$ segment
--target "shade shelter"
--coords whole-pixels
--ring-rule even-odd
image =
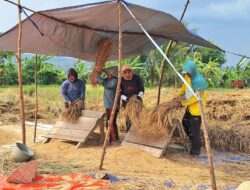
[[[171,40],[179,42],[184,42],[211,48],[219,48],[198,36],[190,32],[175,18],[169,14],[128,3],[122,0],[117,1],[107,1],[99,3],[50,10],[38,12],[34,12],[32,15],[22,22],[23,28],[23,43],[16,48],[17,38],[20,42],[21,25],[19,21],[19,28],[15,27],[0,37],[0,50],[12,51],[16,52],[18,48],[19,56],[21,47],[24,52],[49,55],[71,56],[89,61],[95,61],[96,49],[101,40],[108,38],[114,40],[114,47],[109,57],[110,60],[119,58],[119,66],[120,70],[115,100],[117,102],[119,92],[122,54],[125,59],[142,53],[156,47],[181,79],[193,94],[199,101],[202,114],[202,119],[204,126],[204,130],[206,145],[208,152],[209,162],[211,170],[210,171],[212,178],[212,188],[216,190],[216,187],[210,149],[203,112],[201,99],[196,95],[164,53],[159,46],[167,40]],[[105,139],[100,168],[101,170],[108,136],[110,131],[111,125],[110,125]],[[112,114],[110,119],[112,123],[116,103],[114,103]],[[19,11],[26,13],[24,8],[20,6],[20,0],[19,1]]]
[[[97,46],[100,41],[105,38],[111,39],[115,42],[109,60],[118,59],[118,35],[119,29],[117,24],[118,20],[117,1],[105,1],[105,2],[69,7],[36,12],[27,18],[22,23],[22,51],[28,53],[48,55],[73,57],[89,61],[95,61],[96,57]],[[174,17],[170,14],[129,3],[125,3],[131,11],[157,43],[159,46],[168,40],[173,40],[179,42],[183,42],[213,48],[218,48],[197,35],[190,32]],[[126,10],[124,6],[121,6],[122,15],[121,20],[122,24],[123,42],[123,48],[122,52],[123,58],[129,58],[146,52],[154,48],[154,46],[142,31],[138,25]],[[0,50],[16,52],[17,50],[18,27],[16,26],[0,36]],[[23,12],[28,11],[24,7]]]

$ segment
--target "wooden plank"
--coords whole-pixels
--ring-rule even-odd
[[[160,156],[160,158],[163,156],[170,142],[174,131],[176,127],[175,125],[170,132],[169,136],[166,138],[165,146],[164,147]]]
[[[176,128],[177,127],[181,125],[178,119],[174,118],[172,120],[173,127],[174,126],[171,131],[170,130],[169,136],[166,141],[165,145],[161,154],[160,157],[161,158],[164,154],[171,140],[173,134]]]
[[[182,128],[179,124],[177,127],[178,129],[179,135],[183,142],[185,150],[188,154],[189,151],[188,150],[187,141],[186,143],[185,133],[183,129],[183,126]]]
[[[104,113],[96,111],[87,110],[83,110],[81,115],[84,115],[79,117],[78,121],[77,121],[73,123],[68,123],[62,120],[58,120],[54,126],[44,137],[50,139],[52,138],[66,140],[77,142],[78,142],[76,148],[79,148],[83,146],[86,141],[98,126],[100,126],[100,132],[104,134],[104,127],[102,123],[103,123],[103,119],[105,115]]]
[[[124,141],[123,140],[122,145],[130,146],[141,149],[147,152],[148,152],[154,156],[158,158],[161,156],[163,149],[155,148],[142,145],[128,142]]]
[[[51,140],[51,138],[45,138],[42,143],[45,144],[50,142]]]
[[[82,138],[76,137],[78,138],[74,137],[73,137],[69,135],[65,135],[51,134],[46,134],[46,136],[44,137],[55,139],[67,140],[75,142],[80,142],[85,141],[85,137],[80,137]]]
[[[135,134],[131,129],[127,134],[124,139],[124,141],[132,143],[141,144],[141,145],[153,147],[162,149],[164,148],[166,143],[168,140],[168,136],[165,136],[167,137],[161,139],[157,138],[155,138],[148,136],[149,137],[142,136]]]
[[[97,111],[89,110],[82,110],[81,115],[82,116],[86,117],[101,118],[105,115],[105,113]]]
[[[76,149],[83,147],[84,142],[83,144],[83,142],[79,142],[76,147]]]
[[[140,148],[149,152],[153,155],[157,157],[162,157],[170,142],[174,131],[176,127],[180,127],[180,123],[179,120],[174,118],[172,121],[172,123],[174,126],[168,135],[167,133],[166,136],[167,137],[160,139],[154,138],[149,136],[147,137],[138,135],[134,133],[133,128],[128,132],[124,139],[122,143],[123,145],[127,145],[127,144],[136,146],[136,147]]]
[[[88,135],[89,131],[78,130],[72,129],[55,128],[54,128],[49,132],[47,133],[50,134],[64,135],[64,136],[66,135],[71,136],[75,138],[87,137],[86,136]]]
[[[97,127],[98,125],[99,127],[102,121],[102,119],[98,119],[96,125],[91,129],[93,130],[90,130],[85,139],[82,143],[82,144],[86,143],[84,142],[87,141],[87,140],[90,136],[95,130]]]
[[[54,126],[53,128],[60,128],[69,129],[84,130],[88,131],[92,130],[93,126],[94,128],[98,121],[98,118],[93,118],[83,117],[81,116],[77,122],[72,123],[68,123],[62,120],[58,120]]]

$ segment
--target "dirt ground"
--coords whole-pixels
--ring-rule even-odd
[[[110,185],[115,189],[165,189],[164,183],[170,184],[175,189],[180,189],[184,188],[193,189],[198,189],[204,185],[210,185],[209,171],[207,164],[206,155],[204,149],[201,158],[193,158],[186,154],[183,150],[170,148],[167,150],[163,159],[158,159],[141,150],[130,147],[125,147],[118,145],[113,145],[108,147],[104,163],[104,171],[124,180]],[[35,158],[41,162],[39,169],[40,173],[60,174],[77,173],[81,173],[88,174],[97,172],[101,156],[101,145],[94,142],[89,141],[87,146],[79,149],[75,149],[76,144],[64,141],[54,140],[46,145],[40,142],[32,143],[33,127],[27,127],[28,146],[34,150],[35,154]],[[250,162],[244,162],[240,163],[217,161],[219,158],[226,157],[222,153],[214,152],[216,177],[217,183],[221,190],[227,187],[235,187],[243,181],[249,180],[250,176]],[[5,151],[9,152],[15,141],[20,140],[21,134],[19,125],[0,126],[0,131],[1,137],[0,141],[1,151]],[[45,132],[38,130],[38,136]],[[232,157],[237,155],[231,154],[226,156]]]
[[[111,184],[112,189],[129,189],[133,190],[150,189],[181,189],[185,190],[198,189],[207,189],[210,184],[209,170],[206,158],[206,153],[203,149],[202,155],[196,159],[187,155],[183,149],[169,147],[162,159],[158,159],[152,156],[148,153],[138,149],[130,147],[125,147],[117,144],[108,146],[104,163],[104,171],[117,177],[122,180]],[[42,144],[41,141],[41,135],[47,132],[44,130],[38,130],[38,139],[40,142],[33,143],[33,127],[27,124],[27,144],[35,151],[35,158],[41,162],[39,169],[39,173],[61,174],[78,173],[90,174],[97,172],[101,157],[102,145],[95,141],[89,141],[85,147],[78,149],[75,148],[76,144],[71,142],[54,140],[47,144]],[[224,189],[237,187],[242,182],[250,179],[250,155],[244,154],[236,154],[225,152],[218,152],[213,149],[214,165],[218,189]],[[244,101],[235,105],[237,113],[229,118],[217,118],[208,122],[211,124],[215,123],[222,125],[232,124],[238,120],[248,120],[249,106],[244,106],[244,102],[249,101],[249,90],[244,91],[227,92],[227,101],[228,105],[233,104],[229,102],[241,99]],[[16,141],[21,141],[21,129],[19,124],[0,124],[0,154],[2,159],[10,159],[9,154]],[[223,93],[209,92],[208,107],[212,100],[218,104],[226,99]],[[213,108],[215,113],[213,117],[218,116],[219,111],[223,115],[221,110],[228,112],[225,106],[225,110],[222,106],[220,111]],[[245,161],[238,161],[230,158],[244,158]],[[169,95],[164,101],[173,96]],[[121,133],[121,136],[124,137],[125,133]]]

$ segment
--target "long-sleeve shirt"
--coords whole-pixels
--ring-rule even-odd
[[[85,81],[80,80],[80,79],[75,80],[77,81],[71,82],[69,80],[65,80],[62,85],[61,88],[61,94],[63,97],[65,102],[69,102],[70,101],[72,102],[78,99],[78,98],[84,101],[85,99],[85,95],[86,85]]]
[[[129,98],[133,96],[134,95],[138,95],[140,91],[144,92],[145,88],[144,90],[144,85],[142,80],[140,76],[135,74],[133,74],[133,76],[131,80],[128,80],[124,79],[124,77],[121,78],[121,95],[124,95]],[[125,103],[123,100],[123,105],[125,105]]]
[[[116,93],[116,89],[118,80],[116,78],[108,79],[103,79],[100,77],[97,78],[98,83],[104,86],[104,96],[103,94],[104,105],[105,109],[111,109],[113,106]],[[119,106],[119,101],[117,104],[117,109]]]
[[[201,115],[199,104],[198,100],[197,99],[190,91],[186,86],[187,85],[183,84],[181,89],[179,90],[178,94],[181,95],[185,95],[186,101],[185,99],[182,103],[183,106],[187,107],[191,115],[197,116]],[[201,96],[203,104],[205,107],[206,95],[206,90],[202,91]],[[189,86],[191,86],[191,79],[186,75],[185,74],[185,79]]]

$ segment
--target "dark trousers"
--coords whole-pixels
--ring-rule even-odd
[[[186,134],[189,138],[191,142],[191,146],[190,154],[197,155],[199,155],[200,154],[201,144],[200,130],[201,122],[201,116],[195,116],[191,115],[187,108],[183,118],[182,123],[183,126]]]
[[[118,110],[116,110],[114,114],[114,118],[113,122],[111,126],[112,126],[110,133],[110,142],[114,141],[119,140],[118,130],[117,123]],[[110,127],[109,126],[109,123],[111,115],[112,109],[106,109],[106,119],[107,117],[106,124],[106,128]]]

